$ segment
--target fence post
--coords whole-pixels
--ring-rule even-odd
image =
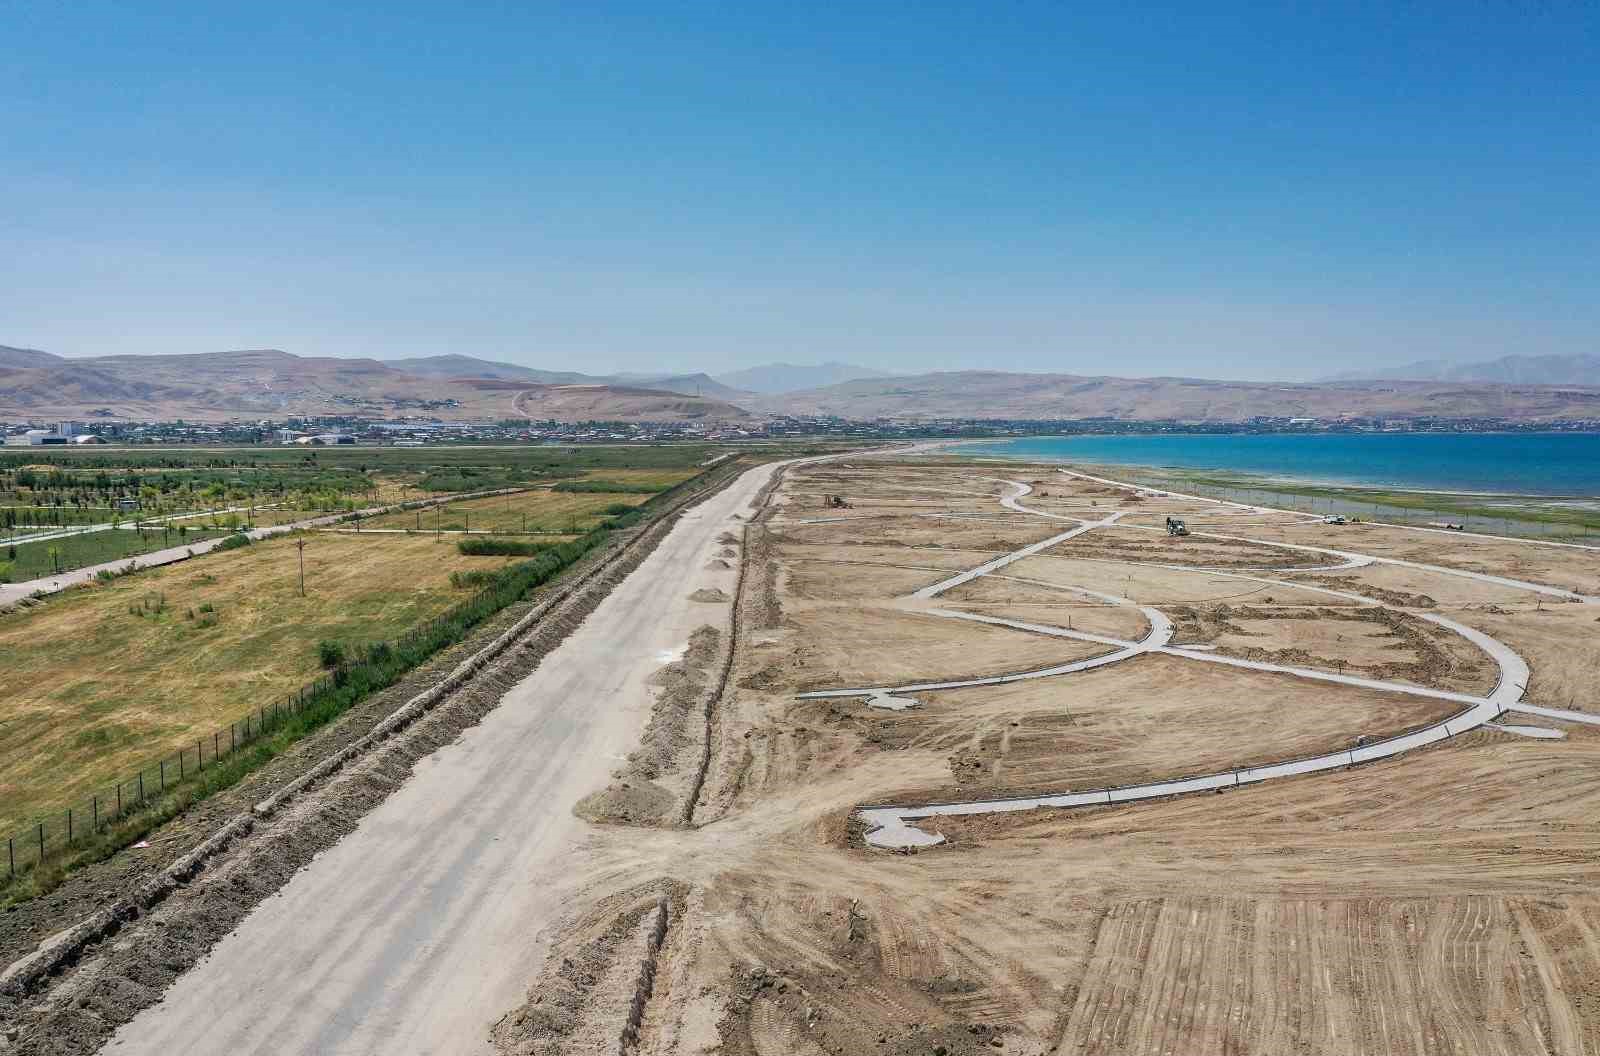
[[[185,778],[184,761],[184,750],[180,748],[178,755],[179,768],[180,772],[180,784]]]
[[[98,796],[92,797],[93,813],[93,827],[95,832],[99,831],[98,810]]]
[[[120,820],[123,812],[121,782],[119,781],[116,788],[117,808],[117,816]]]
[[[13,879],[16,874],[15,865],[14,838],[8,838],[8,856],[10,868],[10,874]]]
[[[203,772],[203,740],[197,738],[197,770]]]
[[[165,759],[159,761],[160,789],[164,794],[165,788]]]
[[[42,865],[44,857],[44,849],[45,841],[43,824],[40,822],[37,829],[38,834],[39,856],[39,860]]]
[[[67,821],[67,834],[69,847],[74,841],[74,837],[73,814],[72,809],[69,807],[66,813]]]

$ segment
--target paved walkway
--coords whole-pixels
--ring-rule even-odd
[[[1494,660],[1499,673],[1494,690],[1483,696],[1252,660],[1171,645],[1172,624],[1155,608],[1139,606],[1151,626],[1147,635],[1137,642],[1052,626],[948,609],[925,609],[926,614],[1107,645],[1111,652],[1047,668],[978,678],[889,686],[830,689],[799,694],[803,698],[860,697],[872,700],[892,699],[909,706],[908,694],[1060,676],[1111,664],[1149,653],[1389,693],[1446,700],[1464,705],[1461,712],[1415,732],[1348,749],[1256,767],[1223,771],[1179,779],[1049,795],[899,807],[864,808],[857,813],[868,826],[867,843],[884,847],[928,846],[943,839],[916,826],[915,821],[938,817],[1122,802],[1223,788],[1334,769],[1401,754],[1481,726],[1513,708],[1549,718],[1600,724],[1600,717],[1521,704],[1529,676],[1527,662],[1506,644],[1481,631],[1432,612],[1415,614],[1468,640]],[[1029,508],[1019,501],[1033,490],[1025,482],[1005,481],[1013,490],[998,501],[1005,507],[1028,515],[1079,522],[1073,529],[1016,550],[915,592],[910,598],[924,601],[1092,530],[1116,523],[1127,511],[1116,511],[1094,522]],[[1356,568],[1379,561],[1555,594],[1590,603],[1597,600],[1546,585],[1351,552],[1208,533],[1194,534],[1338,556],[1344,563],[1326,568]],[[1371,606],[1394,610],[1400,607],[1352,592],[1238,572],[1164,565],[1168,568],[1312,591]],[[1039,580],[1023,581],[1089,596],[1115,604],[1134,604],[1130,599]],[[1100,483],[1117,483],[1074,473]],[[1273,569],[1282,573],[1314,569]]]

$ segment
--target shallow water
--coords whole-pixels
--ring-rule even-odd
[[[1236,471],[1298,480],[1422,489],[1579,497],[1600,496],[1600,433],[1385,433],[1373,434],[1113,435],[1020,438],[1003,442],[966,445],[956,449],[959,453],[984,456]]]

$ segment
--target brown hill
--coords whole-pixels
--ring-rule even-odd
[[[757,414],[829,414],[847,418],[1127,419],[1232,422],[1258,417],[1486,417],[1544,421],[1600,418],[1600,388],[1451,381],[1340,381],[1303,384],[1237,382],[1179,378],[1128,378],[971,371],[862,379],[779,395],[733,394],[697,375],[639,382],[519,368],[456,355],[425,358],[415,374],[400,361],[295,356],[278,350],[249,350],[197,355],[124,356],[66,359],[31,350],[0,347],[0,422],[86,417],[209,421],[335,414],[387,417],[422,414],[460,421],[520,417],[569,421],[738,421]]]
[[[816,389],[755,398],[745,404],[755,410],[772,413],[829,414],[849,418],[921,418],[1074,419],[1104,417],[1127,419],[1232,422],[1260,416],[1335,418],[1343,415],[1369,417],[1500,417],[1539,420],[1600,418],[1600,387],[1548,386],[1396,381],[1301,384],[1237,382],[1179,378],[1140,379],[969,371],[859,380]]]
[[[619,421],[732,421],[749,418],[749,412],[731,404],[709,398],[667,391],[615,385],[552,385],[523,387],[514,399],[515,412],[535,420],[580,421],[598,420]]]
[[[0,421],[95,417],[104,419],[212,421],[304,415],[354,414],[378,417],[425,414],[456,420],[492,419],[519,415],[518,396],[525,390],[533,393],[529,405],[537,408],[551,399],[537,393],[547,387],[514,379],[420,377],[376,360],[295,356],[278,350],[248,350],[196,355],[112,356],[79,359],[12,357],[17,366],[0,365]],[[737,419],[747,416],[743,410],[717,401],[630,387],[599,386],[582,399],[555,400],[541,418],[570,416],[574,419],[652,421]]]

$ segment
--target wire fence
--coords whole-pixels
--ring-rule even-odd
[[[69,852],[88,849],[111,829],[136,821],[147,821],[160,812],[152,808],[173,806],[170,796],[196,790],[209,770],[213,772],[232,757],[283,727],[288,719],[302,715],[310,705],[324,699],[336,680],[327,675],[308,684],[282,701],[264,705],[206,736],[197,737],[193,744],[147,764],[129,777],[74,801],[69,807],[36,820],[6,837],[7,877],[8,881]]]
[[[372,691],[386,687],[444,647],[461,640],[470,629],[560,573],[605,541],[611,529],[631,528],[687,492],[697,492],[733,470],[733,462],[712,467],[652,496],[647,502],[570,542],[553,544],[529,560],[505,566],[492,583],[439,616],[390,641],[371,643],[281,700],[265,704],[141,767],[137,772],[102,789],[72,798],[70,804],[4,835],[3,883],[10,884],[42,867],[101,850],[109,854],[167,819],[193,801],[231,783],[262,760],[246,756],[282,732],[303,733],[324,723]]]

